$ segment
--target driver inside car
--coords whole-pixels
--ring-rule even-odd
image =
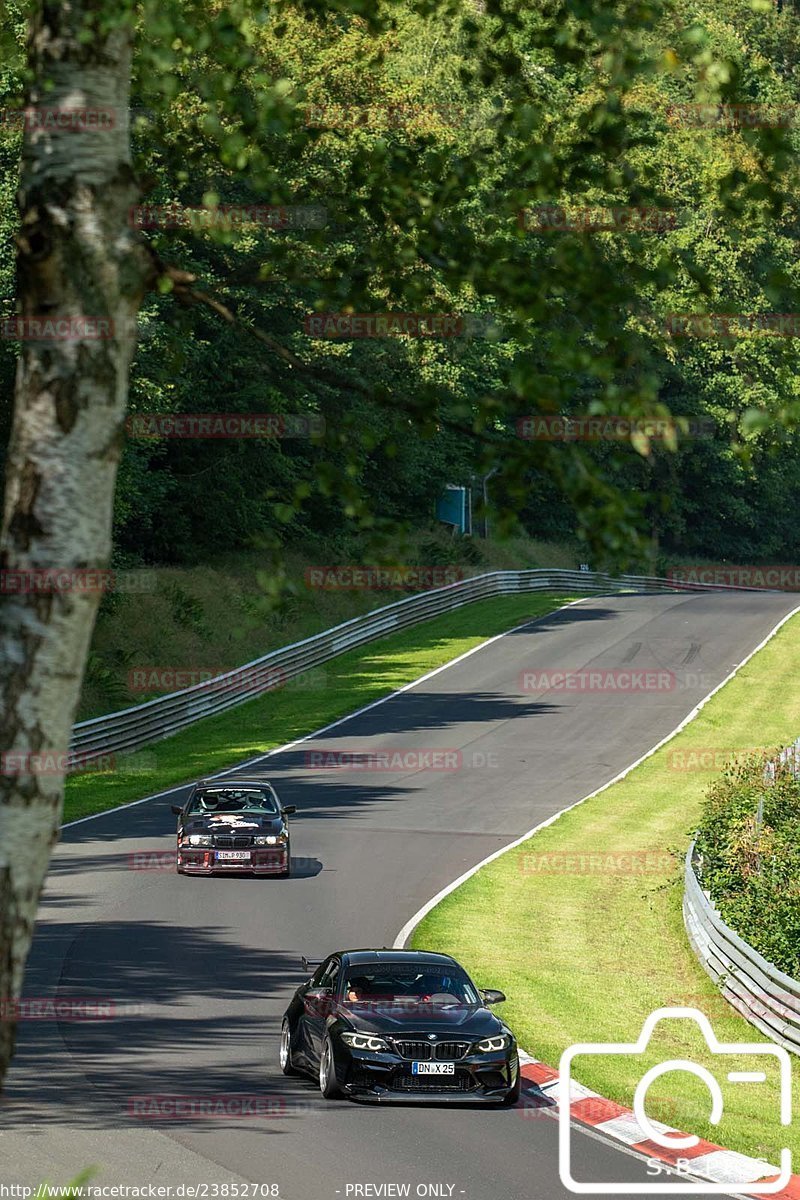
[[[423,975],[415,983],[415,994],[421,1002],[438,1004],[455,1003],[459,1002],[459,996],[450,991],[451,981],[438,975]]]
[[[370,980],[366,977],[355,977],[347,982],[346,999],[350,1002],[356,1002],[365,998],[370,993]]]

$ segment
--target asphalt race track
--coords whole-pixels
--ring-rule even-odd
[[[276,1065],[280,1016],[301,975],[300,953],[316,958],[336,948],[391,944],[401,926],[431,896],[470,866],[614,776],[671,730],[794,606],[797,598],[776,592],[593,598],[511,634],[326,734],[271,757],[255,771],[274,781],[283,802],[298,805],[291,832],[296,872],[292,879],[182,878],[171,869],[132,870],[133,853],[173,850],[175,821],[169,808],[180,792],[67,828],[52,863],[26,982],[26,996],[111,999],[115,1015],[106,1021],[23,1021],[0,1123],[0,1184],[64,1183],[82,1167],[100,1164],[96,1183],[195,1185],[245,1180],[277,1187],[286,1200],[336,1200],[382,1192],[354,1192],[351,1185],[374,1184],[444,1185],[434,1195],[467,1200],[552,1200],[567,1195],[558,1179],[556,1121],[526,1106],[508,1110],[325,1103],[312,1080],[284,1079]],[[590,667],[673,670],[680,687],[644,693],[520,691],[520,671]],[[318,748],[358,752],[404,748],[461,750],[464,764],[456,771],[316,769],[305,756]],[[275,1115],[164,1119],[131,1115],[139,1097],[232,1095],[269,1099]],[[596,1139],[576,1131],[575,1170],[581,1179],[646,1180],[644,1163]]]

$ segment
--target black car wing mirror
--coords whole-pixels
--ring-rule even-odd
[[[171,810],[173,814],[180,816],[183,810],[181,806],[175,805],[171,805]]]
[[[506,996],[502,991],[495,989],[479,989],[482,998],[485,1004],[490,1005],[501,1003],[506,1000]]]
[[[289,806],[282,807],[281,811],[283,815],[291,815],[297,812],[295,805],[287,805]]]
[[[326,1017],[336,1010],[336,1004],[334,998],[334,989],[330,987],[309,987],[302,995],[303,1006],[306,1012],[313,1016]]]

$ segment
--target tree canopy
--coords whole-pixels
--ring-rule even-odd
[[[424,520],[443,485],[502,468],[491,490],[505,520],[554,537],[582,535],[597,565],[637,560],[652,532],[666,548],[702,555],[791,556],[797,543],[790,516],[796,479],[794,338],[751,328],[726,336],[682,336],[667,327],[672,313],[793,313],[797,267],[794,260],[796,130],[746,115],[795,103],[796,13],[765,3],[531,3],[363,4],[145,4],[137,9],[132,104],[134,164],[156,222],[142,233],[156,266],[156,284],[142,311],[130,412],[308,413],[325,419],[322,438],[194,440],[128,436],[116,495],[117,552],[151,561],[190,560],[261,537],[291,538],[309,527],[334,534],[347,518],[374,528]],[[333,339],[308,336],[309,313],[477,313],[473,336]],[[567,414],[679,420],[675,431],[568,442],[519,436],[525,416]],[[3,312],[13,311],[12,205],[21,131],[7,120],[0,131]],[[269,222],[233,228],[200,213],[166,229],[163,208],[217,206],[286,206],[283,228]],[[665,227],[580,228],[586,213],[617,207],[672,213]],[[23,64],[8,57],[0,75],[5,110],[20,102]],[[8,387],[16,346],[7,339],[0,348],[0,378]],[[578,228],[551,228],[546,206],[559,205]]]

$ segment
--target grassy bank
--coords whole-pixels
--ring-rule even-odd
[[[625,778],[485,868],[434,909],[413,935],[413,945],[449,951],[465,962],[481,985],[501,987],[509,995],[504,1014],[529,1052],[556,1067],[564,1048],[577,1041],[635,1041],[647,1015],[662,1005],[683,1005],[704,1011],[722,1041],[764,1041],[760,1035],[730,1009],[693,957],[682,924],[682,858],[700,812],[701,799],[726,753],[789,743],[800,733],[800,618],[793,618],[705,708],[683,732]],[[709,1096],[702,1082],[685,1074],[664,1076],[652,1090],[648,1110],[654,1117],[728,1147],[777,1163],[780,1146],[791,1145],[797,1163],[800,1145],[796,1124],[787,1131],[780,1128],[774,1070],[769,1084],[728,1084],[715,1059],[705,1053],[689,1022],[676,1022],[661,1032],[643,1061],[631,1058],[577,1059],[575,1077],[599,1093],[628,1105],[643,1070],[666,1058],[693,1058],[707,1065],[723,1084],[725,1116],[718,1126],[708,1124]]]
[[[84,773],[67,780],[64,821],[76,819],[213,772],[296,739],[387,694],[509,628],[553,610],[573,597],[533,594],[480,601],[342,655],[321,668],[314,669],[282,687],[136,753],[119,759],[113,771]]]
[[[112,594],[103,601],[93,637],[78,716],[82,720],[141,703],[174,687],[170,671],[183,671],[186,684],[199,681],[199,672],[219,673],[233,669],[257,657],[408,595],[405,591],[382,589],[331,590],[308,585],[306,575],[310,567],[374,562],[365,549],[345,542],[333,547],[311,543],[285,551],[279,568],[271,568],[263,553],[240,554],[195,567],[154,567],[137,573],[142,592]],[[469,576],[490,570],[538,567],[577,567],[576,554],[567,548],[520,537],[501,542],[451,536],[440,529],[416,533],[405,550],[398,552],[398,562]]]

